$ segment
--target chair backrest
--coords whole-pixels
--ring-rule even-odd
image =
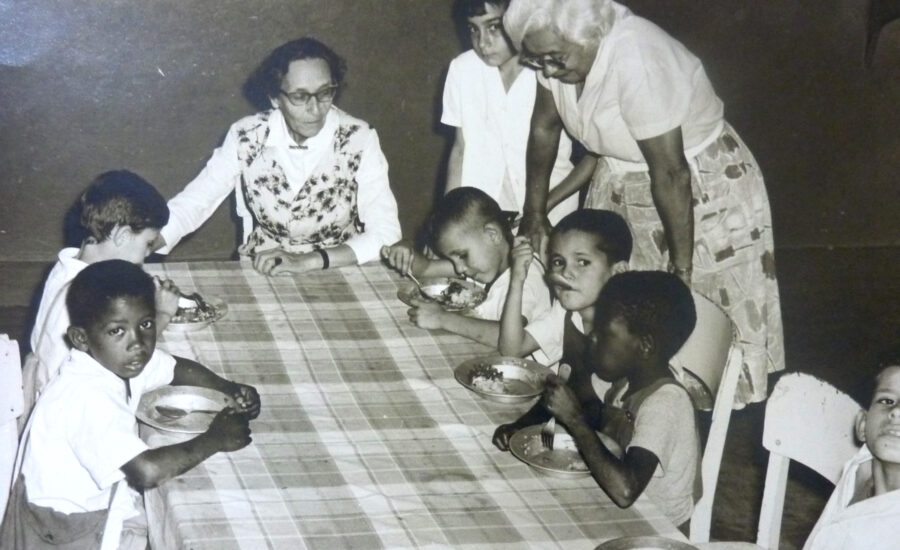
[[[694,297],[697,319],[694,331],[684,345],[670,362],[693,399],[695,407],[701,410],[712,410],[712,419],[701,461],[701,477],[703,485],[703,494],[696,504],[691,520],[690,537],[693,542],[708,542],[713,505],[725,442],[743,357],[737,342],[737,332],[728,315],[715,303],[695,292]]]
[[[766,549],[778,549],[789,461],[795,460],[809,467],[833,483],[839,480],[845,463],[852,458],[859,448],[854,435],[854,420],[862,407],[853,399],[829,384],[810,375],[801,373],[789,373],[780,378],[767,402],[763,438],[763,446],[770,452],[756,544]]]
[[[18,438],[17,419],[23,412],[23,398],[20,354],[17,342],[9,339],[6,334],[0,334],[0,523],[2,521],[6,508],[14,468]]]

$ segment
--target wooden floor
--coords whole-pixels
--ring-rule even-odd
[[[848,249],[780,250],[777,256],[784,323],[788,369],[812,373],[832,383],[861,401],[865,399],[865,385],[873,376],[873,358],[880,351],[900,341],[900,278],[896,275],[900,262],[900,248]],[[718,540],[755,540],[757,516],[762,492],[767,455],[760,445],[765,406],[755,405],[733,413],[715,504],[712,534]],[[829,484],[803,467],[792,467],[784,515],[781,549],[800,548],[832,489]],[[30,312],[27,307],[0,307],[0,331],[25,343]]]

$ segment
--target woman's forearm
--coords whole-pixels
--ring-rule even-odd
[[[556,157],[563,125],[555,106],[551,92],[542,86],[538,86],[536,99],[531,121],[526,157],[526,194],[523,210],[524,224],[536,217],[541,218],[546,216],[549,180]]]
[[[574,193],[578,192],[584,186],[589,183],[597,165],[598,157],[591,154],[586,154],[565,178],[557,185],[549,190],[547,201],[547,210],[550,211]]]
[[[676,270],[690,270],[692,266],[692,261],[694,238],[694,220],[692,203],[691,176],[689,169],[685,166],[683,169],[670,171],[655,175],[651,172],[651,193],[662,223],[669,252],[670,261]]]

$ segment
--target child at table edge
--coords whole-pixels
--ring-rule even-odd
[[[550,374],[543,398],[546,406],[571,435],[595,481],[619,507],[628,507],[644,492],[676,526],[684,531],[700,493],[699,459],[700,445],[694,409],[688,393],[674,378],[668,362],[690,335],[696,322],[694,300],[688,287],[675,275],[657,271],[622,272],[611,277],[603,288],[597,301],[594,326],[590,336],[589,363],[600,378],[614,383],[604,399],[601,422],[603,433],[618,443],[625,455],[620,458],[604,445],[571,389]]]
[[[804,546],[804,550],[893,550],[900,545],[900,458],[900,345],[886,353],[879,363],[881,369],[875,378],[875,386],[869,407],[858,414],[855,427],[857,439],[864,443],[856,455],[845,465],[842,475]]]
[[[439,201],[430,215],[428,226],[432,249],[440,258],[430,259],[401,242],[382,250],[382,256],[391,267],[403,274],[411,273],[418,278],[459,276],[472,279],[486,286],[487,294],[485,301],[476,307],[472,316],[446,311],[438,304],[416,299],[408,313],[412,323],[425,329],[442,329],[453,332],[494,348],[498,346],[500,319],[509,286],[509,258],[513,237],[508,216],[488,194],[476,187],[459,187],[449,192]],[[550,308],[549,290],[544,282],[542,268],[538,265],[528,270],[523,293],[522,315],[527,319],[534,319]]]
[[[521,321],[521,295],[525,272],[533,257],[533,250],[527,238],[517,237],[512,253],[510,286],[501,322],[499,349],[502,356],[525,356],[531,354],[538,362],[548,365],[561,361],[572,368],[566,384],[577,394],[583,408],[594,410],[588,415],[599,419],[600,398],[610,386],[594,378],[592,369],[583,361],[589,334],[593,328],[595,305],[603,286],[612,275],[626,271],[632,247],[632,238],[627,224],[621,216],[611,211],[592,209],[580,209],[565,216],[551,231],[548,248],[549,261],[547,279],[556,299],[546,313],[526,324]],[[540,402],[515,421],[499,426],[493,436],[493,443],[502,450],[507,450],[509,437],[521,428],[548,421],[549,414]]]
[[[169,211],[165,200],[153,186],[137,174],[126,170],[104,172],[95,178],[78,199],[79,229],[82,234],[80,248],[68,247],[59,251],[58,260],[47,276],[30,340],[32,353],[26,356],[23,371],[25,406],[18,425],[21,430],[37,398],[51,379],[55,377],[70,351],[64,337],[69,325],[69,318],[65,303],[68,286],[77,273],[90,264],[104,260],[119,259],[142,265],[161,229],[169,220]],[[161,333],[177,309],[178,288],[171,280],[159,280],[156,297],[157,331]],[[163,357],[170,357],[159,348],[156,355]]]
[[[46,538],[49,533],[36,531],[32,520],[56,513],[62,515],[55,527],[47,523],[51,541],[62,542],[71,532],[78,513],[110,511],[100,548],[142,548],[146,547],[145,520],[140,517],[140,495],[124,486],[112,487],[123,479],[138,492],[158,485],[189,470],[217,452],[235,451],[251,443],[248,421],[260,413],[259,399],[255,388],[225,380],[199,364],[179,365],[169,362],[150,362],[156,343],[154,281],[140,267],[124,260],[110,260],[90,264],[73,279],[66,301],[72,323],[67,334],[75,349],[38,401],[20,444],[22,464],[0,535],[0,546],[9,550],[19,549],[39,535]],[[138,437],[135,413],[142,394],[165,384],[200,386],[241,396],[240,409],[227,408],[214,417],[207,431],[187,441],[151,449]]]
[[[482,189],[495,199],[503,210],[522,212],[525,195],[526,150],[530,129],[530,122],[538,85],[535,70],[521,63],[503,28],[502,19],[510,0],[457,0],[454,7],[455,17],[469,32],[472,48],[454,58],[449,65],[443,91],[441,122],[455,129],[454,139],[448,160],[446,192],[461,186],[472,186]],[[559,193],[562,183],[580,178],[585,182],[592,175],[595,161],[591,159],[574,170],[570,160],[572,147],[570,137],[562,134],[550,175],[550,193],[548,200],[549,217],[552,224],[579,207],[577,193],[567,197]]]

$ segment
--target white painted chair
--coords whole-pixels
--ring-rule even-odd
[[[767,402],[763,438],[763,446],[770,451],[756,543],[715,542],[698,545],[704,550],[749,549],[778,550],[784,501],[790,460],[795,460],[809,467],[833,483],[839,480],[844,465],[859,450],[854,434],[854,419],[862,407],[851,398],[827,383],[807,374],[790,372],[780,378]]]
[[[11,485],[18,443],[18,436],[17,419],[23,412],[24,405],[23,398],[21,368],[21,360],[18,345],[15,340],[10,340],[6,334],[0,334],[0,523],[5,513]]]
[[[669,363],[690,393],[695,406],[698,410],[712,410],[712,419],[701,462],[701,476],[703,484],[703,495],[696,504],[691,520],[690,535],[691,541],[704,542],[709,540],[712,509],[723,452],[737,385],[742,363],[742,353],[737,343],[737,332],[730,318],[718,305],[701,295],[694,293],[697,322],[694,330],[688,340]]]

